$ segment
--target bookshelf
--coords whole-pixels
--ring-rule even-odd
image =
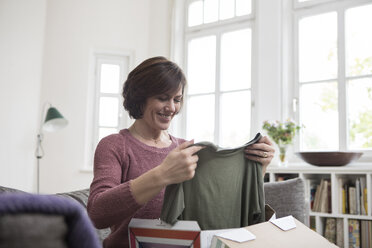
[[[325,237],[329,234],[328,223],[327,219],[337,219],[332,225],[337,225],[338,230],[342,229],[343,236],[339,236],[343,243],[343,247],[349,248],[349,241],[352,242],[349,238],[349,231],[350,225],[355,225],[355,221],[360,226],[372,222],[372,163],[368,164],[356,163],[338,167],[320,167],[303,163],[291,164],[286,167],[279,167],[271,164],[267,169],[267,173],[264,178],[265,182],[272,182],[280,180],[286,180],[292,178],[299,177],[305,179],[305,196],[309,211],[309,220],[305,224]],[[345,211],[345,189],[349,190],[345,185],[357,188],[355,183],[359,180],[364,182],[366,190],[364,196],[367,202],[364,205],[366,211],[363,215],[361,207],[359,212],[354,212],[350,213]],[[322,181],[328,181],[324,184],[331,185],[326,189],[324,187],[322,193],[327,192],[327,197],[323,196],[323,200],[321,204],[323,208],[322,211],[313,211],[316,186],[321,184]],[[360,241],[360,247],[362,247],[362,238]],[[350,236],[350,239],[354,239],[354,236]],[[341,205],[344,201],[344,207]],[[372,232],[371,228],[368,232]],[[359,233],[363,233],[360,229]]]

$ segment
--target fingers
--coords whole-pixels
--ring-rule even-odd
[[[274,156],[275,150],[273,149],[256,149],[246,148],[245,151],[246,154],[249,154],[264,158],[267,158],[271,156]]]
[[[189,140],[191,141],[186,141],[178,146],[176,149],[178,151],[184,151],[188,153],[186,154],[191,154],[191,155],[196,153],[206,147],[197,145],[195,146],[191,146],[194,144],[194,140]]]
[[[179,150],[179,151],[184,149],[192,145],[193,143],[194,145],[194,140],[189,140],[191,141],[186,141],[179,145],[176,149]]]
[[[264,143],[257,143],[252,145],[251,145],[245,148],[246,153],[247,152],[257,150],[264,152],[275,152],[275,148],[274,147]]]
[[[259,143],[264,143],[269,145],[272,146],[273,144],[270,139],[266,136],[263,136],[263,138],[262,136],[258,142]]]
[[[245,157],[253,161],[259,162],[260,163],[264,166],[266,166],[270,163],[273,158],[275,153],[275,149],[272,143],[267,136],[264,136],[256,143],[249,146],[245,148]]]
[[[201,150],[205,148],[204,146],[199,146],[195,145],[197,146],[192,146],[184,149],[184,151],[188,152],[190,154],[194,154]]]

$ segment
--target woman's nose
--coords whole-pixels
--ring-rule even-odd
[[[166,109],[169,111],[174,112],[175,110],[175,104],[173,100],[169,100],[171,101],[167,101]]]

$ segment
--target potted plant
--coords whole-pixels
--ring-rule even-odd
[[[282,165],[286,165],[286,154],[287,146],[292,143],[293,139],[298,131],[299,131],[301,127],[295,123],[292,119],[289,119],[284,122],[276,121],[264,121],[263,126],[262,128],[266,131],[269,137],[277,144],[279,148],[279,152],[280,164]]]

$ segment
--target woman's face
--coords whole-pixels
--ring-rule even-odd
[[[144,109],[143,118],[142,118],[147,124],[151,128],[158,130],[167,130],[169,127],[172,119],[178,112],[180,110],[182,97],[182,87],[178,91],[173,94],[164,94],[148,98]]]

